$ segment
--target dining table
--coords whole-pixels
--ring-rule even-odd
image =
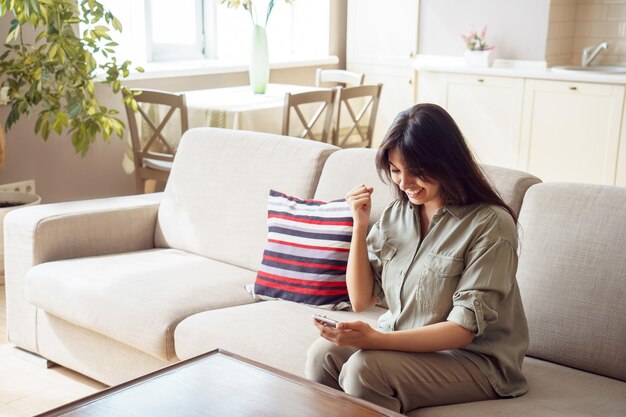
[[[196,90],[184,92],[188,114],[188,122],[189,128],[202,127],[213,127],[281,134],[283,118],[283,110],[286,92],[294,94],[312,91],[323,90],[319,87],[290,84],[283,84],[269,83],[264,94],[255,94],[250,85]],[[175,149],[181,136],[179,127],[180,121],[178,111],[172,117],[163,131],[166,140]],[[134,170],[133,156],[131,142],[129,137],[123,163],[124,171],[131,174]],[[147,139],[150,135],[150,127],[141,124],[141,137]],[[147,113],[153,113],[157,119],[161,110],[153,109],[146,109]]]

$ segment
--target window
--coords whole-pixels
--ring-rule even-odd
[[[170,0],[145,0],[146,37],[148,48],[148,55],[155,61],[165,61],[185,59],[204,59],[204,49],[203,4],[202,0],[188,0],[178,2],[174,5]]]
[[[152,62],[214,59],[246,63],[250,54],[251,24],[250,17],[243,8],[230,9],[215,0],[186,0],[174,3],[169,0],[100,0],[123,24],[123,34],[114,33],[113,37],[118,44],[116,55],[120,60],[131,59],[136,66]],[[278,60],[294,56],[328,56],[329,36],[329,0],[296,0],[290,6],[281,0],[277,0],[270,17],[267,27],[270,60]],[[256,0],[255,5],[261,15],[266,11],[267,0]]]

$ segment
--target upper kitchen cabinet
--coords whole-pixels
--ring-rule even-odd
[[[412,64],[417,49],[418,19],[418,0],[394,0],[393,7],[378,0],[348,0],[346,64],[347,70],[365,73],[365,84],[383,83],[383,87],[374,134],[372,147],[377,148],[397,113],[413,105],[415,92],[414,81],[414,71]]]
[[[520,153],[521,168],[539,177],[544,181],[564,181],[598,183],[612,185],[616,183],[620,132],[624,99],[624,85],[596,84],[564,81],[526,80]]]
[[[418,102],[434,102],[445,108],[456,121],[478,161],[482,163],[518,169],[518,158],[524,85],[523,79],[480,75],[451,74],[437,72],[421,71],[419,75]]]

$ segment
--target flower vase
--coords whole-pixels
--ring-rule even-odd
[[[269,80],[269,65],[267,39],[266,28],[259,25],[254,25],[252,33],[251,52],[251,57],[249,69],[249,78],[252,89],[255,94],[264,94]]]
[[[491,50],[465,50],[464,56],[465,62],[467,66],[476,67],[491,67],[493,64],[494,57]]]

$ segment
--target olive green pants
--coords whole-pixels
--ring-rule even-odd
[[[499,397],[477,366],[467,359],[447,351],[431,353],[413,353],[377,350],[359,350],[349,347],[338,347],[320,337],[308,350],[305,372],[308,378],[323,384],[398,412],[404,413],[417,408],[440,405],[494,399]]]

